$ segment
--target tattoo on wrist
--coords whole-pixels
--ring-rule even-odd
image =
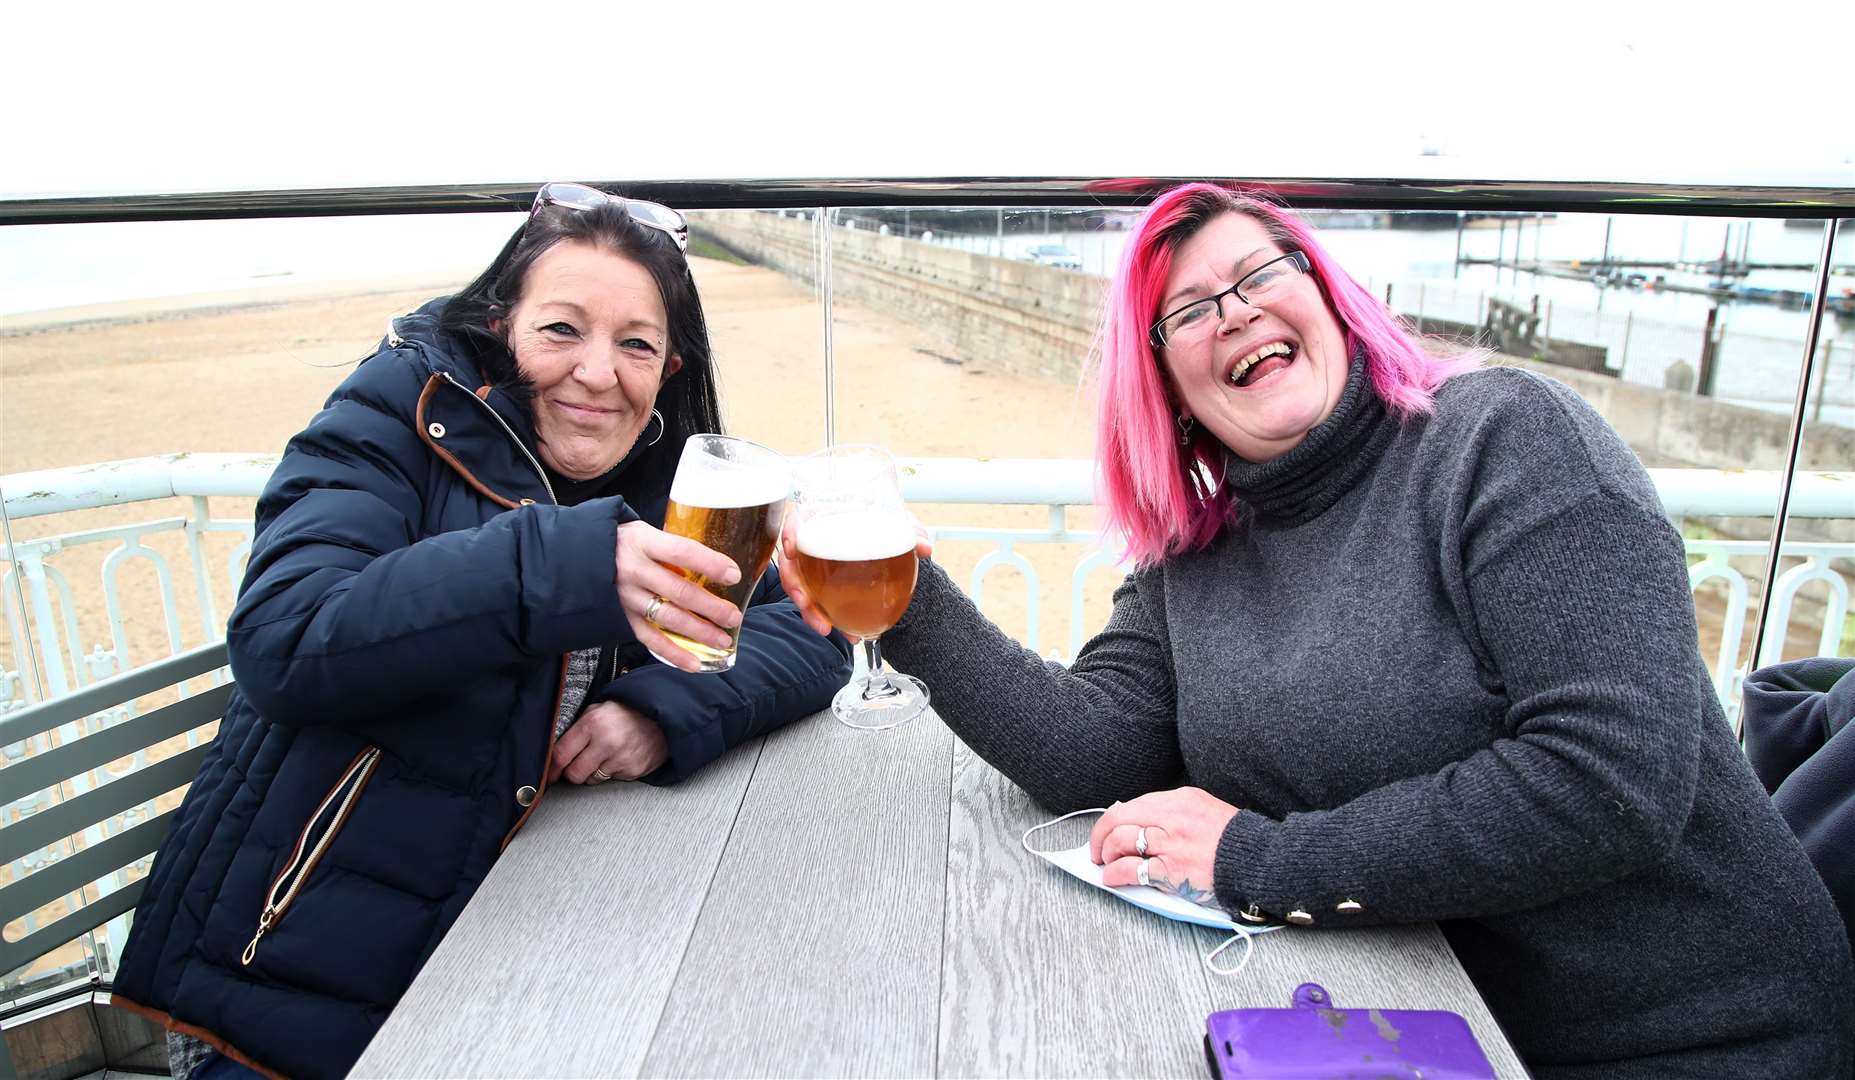
[[[1159,878],[1151,878],[1153,884],[1173,893],[1181,898],[1197,904],[1215,904],[1214,894],[1207,890],[1193,886],[1189,878],[1175,885],[1167,879]]]

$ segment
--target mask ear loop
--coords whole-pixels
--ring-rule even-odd
[[[1251,959],[1254,951],[1254,941],[1252,933],[1239,925],[1233,934],[1204,957],[1204,964],[1213,973],[1223,976],[1230,976],[1240,973]],[[1239,939],[1246,945],[1241,959],[1234,967],[1223,968],[1216,965],[1216,958]]]
[[[1253,935],[1245,928],[1236,925],[1232,934],[1203,958],[1204,965],[1213,973],[1223,976],[1237,975],[1246,967],[1253,955],[1254,945]],[[1107,808],[1093,808],[1074,811],[1047,822],[1032,826],[1024,832],[1020,842],[1027,852],[1036,855],[1044,854],[1031,846],[1030,839],[1033,834],[1078,816],[1105,813]],[[1245,949],[1242,957],[1234,967],[1225,968],[1217,965],[1216,960],[1223,952],[1238,941],[1243,942]]]
[[[1033,826],[1025,831],[1021,840],[1022,845],[1027,852],[1036,855],[1045,854],[1031,847],[1029,841],[1032,834],[1053,826],[1071,818],[1089,814],[1101,814],[1106,812],[1107,808],[1093,808],[1074,811],[1047,822]]]

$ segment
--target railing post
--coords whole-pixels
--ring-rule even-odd
[[[60,646],[60,635],[53,615],[43,559],[45,552],[31,545],[15,549],[13,553],[23,581],[30,591],[31,621],[37,628],[36,640],[42,652],[40,657],[47,699],[61,697],[71,691],[71,684],[66,678],[64,653]]]
[[[206,525],[211,520],[208,499],[203,496],[193,496],[192,501],[193,514],[186,527],[189,552],[194,569],[205,640],[212,641],[223,635],[223,628],[219,622],[210,584],[203,539]]]

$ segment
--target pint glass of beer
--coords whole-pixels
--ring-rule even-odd
[[[874,446],[838,446],[821,451],[794,462],[794,567],[815,604],[837,628],[862,639],[867,663],[867,676],[848,685],[833,698],[832,714],[847,726],[872,731],[893,728],[925,712],[930,697],[926,686],[912,676],[882,671],[879,636],[900,620],[911,599],[917,575],[916,534],[903,502],[895,463],[888,453]]]
[[[687,439],[671,488],[664,526],[666,532],[692,539],[734,561],[742,573],[739,583],[727,587],[684,569],[671,567],[709,592],[727,600],[743,611],[770,559],[782,527],[791,488],[791,473],[785,458],[773,450],[745,440],[711,434],[698,434]],[[719,672],[731,669],[737,656],[740,629],[736,626],[724,651],[666,630],[664,634],[699,660],[699,672]]]

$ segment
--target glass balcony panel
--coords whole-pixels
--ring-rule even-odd
[[[1344,265],[1363,271],[1369,288],[1426,335],[1489,347],[1492,362],[1528,367],[1568,384],[1595,407],[1651,469],[1758,471],[1750,483],[1772,507],[1761,515],[1709,512],[1706,498],[1670,507],[1688,544],[1701,647],[1729,715],[1737,710],[1739,682],[1754,660],[1753,642],[1789,429],[1821,234],[1821,223],[1639,215],[1539,214],[1388,214],[1378,227],[1323,231],[1323,239]],[[1833,375],[1819,403],[1822,422],[1845,433],[1855,422],[1855,400]],[[1828,350],[1855,353],[1847,322],[1825,328]],[[1819,632],[1798,622],[1791,633],[1810,637]]]
[[[1087,368],[1108,269],[1117,258],[1132,211],[1064,208],[857,207],[836,210],[830,235],[834,425],[836,441],[879,443],[903,458],[1087,460],[1092,453],[1094,413]],[[972,588],[979,572],[981,605],[1002,628],[1042,654],[1071,655],[1075,572],[1094,551],[1097,511],[1085,503],[1052,512],[1051,505],[967,503],[916,505],[917,517],[937,533],[936,558],[962,586]],[[1105,623],[1118,570],[1106,567],[1085,574],[1079,594],[1084,638]]]
[[[1850,266],[1854,243],[1847,220],[1833,238],[1827,299],[1807,386],[1797,468],[1767,622],[1756,666],[1816,656],[1855,656],[1855,526],[1855,266]],[[1820,252],[1825,222],[1809,220],[1795,230]],[[1773,386],[1772,391],[1796,392],[1795,379],[1787,386]],[[1801,345],[1790,343],[1802,363]]]
[[[36,226],[0,230],[6,310],[1,310],[0,476],[10,477],[5,618],[0,624],[0,707],[10,711],[220,638],[247,558],[255,492],[276,456],[384,335],[392,318],[457,289],[488,265],[523,219],[506,214]],[[801,282],[750,266],[698,236],[690,260],[707,309],[727,422],[739,433],[794,452],[823,442],[823,322],[808,245],[791,257]],[[5,809],[10,824],[212,739],[216,721],[35,793]],[[5,977],[15,992],[95,968],[110,973],[127,931],[126,915]],[[179,805],[184,784],[0,869],[15,881]],[[10,760],[70,743],[226,678],[217,672],[6,748]],[[10,941],[142,877],[150,860],[142,859],[7,926]]]
[[[222,637],[248,547],[255,490],[274,458],[385,333],[390,319],[463,284],[492,259],[520,218],[507,214],[34,226],[0,229],[1,309],[0,475],[9,478],[5,645],[0,651],[0,709],[53,697]],[[163,741],[22,798],[3,809],[10,824],[211,740],[215,723]],[[110,974],[128,929],[125,915],[4,977],[14,994],[94,969]],[[185,785],[95,823],[0,870],[13,882],[178,806]],[[11,759],[65,746],[224,679],[220,674],[201,677],[4,748]],[[9,941],[141,878],[151,860],[142,858],[8,925]],[[37,663],[19,647],[29,634]],[[217,487],[242,494],[207,495]]]

